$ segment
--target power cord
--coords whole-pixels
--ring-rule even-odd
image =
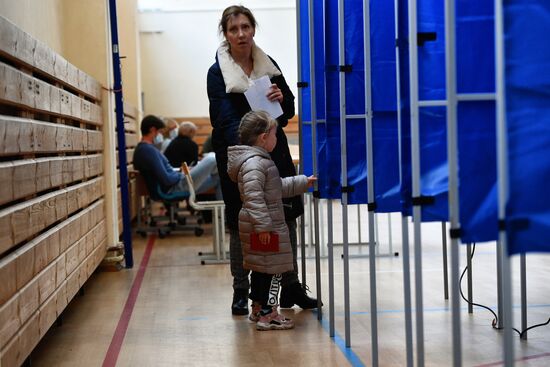
[[[462,280],[465,274],[468,269],[468,266],[466,266],[461,275],[459,281],[459,288],[460,294],[464,301],[471,305],[483,308],[487,310],[493,314],[494,318],[492,321],[492,327],[497,330],[502,330],[503,328],[498,328],[498,316],[490,307],[469,301],[464,295],[462,289]],[[519,336],[521,339],[525,334],[526,332],[532,329],[550,324],[550,318],[544,323],[536,324],[531,326],[520,332],[517,328],[512,328]],[[470,255],[470,260],[472,260],[475,252],[476,246],[473,242],[473,247],[471,257]]]

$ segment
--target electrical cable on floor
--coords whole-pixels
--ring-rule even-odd
[[[464,295],[462,289],[462,280],[465,274],[468,269],[468,266],[466,266],[461,275],[459,281],[459,289],[461,297],[469,304],[479,307],[483,308],[489,311],[493,314],[494,318],[492,322],[492,327],[497,330],[502,330],[503,328],[497,327],[498,321],[498,316],[490,307],[472,302],[469,301]],[[518,337],[522,338],[524,334],[528,331],[532,329],[550,324],[550,318],[544,323],[536,324],[528,327],[524,330],[520,332],[517,328],[511,328],[520,336]],[[471,257],[470,255],[470,260],[472,260],[475,252],[476,246],[473,242],[473,247]]]

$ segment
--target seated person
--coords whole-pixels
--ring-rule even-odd
[[[213,152],[212,139],[212,134],[210,134],[202,146],[202,150],[201,154],[203,155],[210,152]]]
[[[188,191],[188,185],[183,173],[177,171],[170,164],[166,157],[157,149],[153,146],[153,141],[158,134],[163,132],[166,128],[164,122],[156,116],[148,115],[142,120],[141,125],[142,140],[136,146],[133,158],[133,162],[134,168],[140,172],[144,179],[150,192],[159,189],[166,195],[181,196],[187,196]],[[201,193],[214,188],[216,192],[216,196],[221,199],[221,191],[215,157],[214,155],[210,155],[199,162],[196,166],[192,167],[190,174],[194,184],[196,193]]]
[[[177,167],[181,167],[182,163],[185,162],[190,166],[191,166],[198,162],[198,145],[192,140],[196,134],[197,128],[195,124],[186,120],[179,125],[177,137],[172,141],[164,153],[172,166]]]
[[[157,135],[155,142],[155,146],[163,153],[165,152],[167,148],[173,140],[177,135],[178,128],[178,124],[175,120],[171,119],[164,119],[166,127],[161,133]]]

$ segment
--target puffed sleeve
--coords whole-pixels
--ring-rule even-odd
[[[308,182],[306,175],[295,175],[297,176],[292,176],[281,178],[282,182],[282,198],[288,198],[296,196],[302,194],[306,192],[308,188],[307,186]]]

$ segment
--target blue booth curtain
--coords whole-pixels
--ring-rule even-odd
[[[307,83],[307,86],[302,86],[299,90],[301,102],[302,139],[300,142],[303,154],[303,159],[301,163],[303,166],[303,172],[307,175],[313,172],[312,156],[313,156],[312,148],[311,101],[311,92],[310,73],[311,69],[309,39],[309,19],[308,0],[300,0],[300,21],[299,25],[300,29],[300,43],[299,47],[300,53],[300,65],[301,79],[299,82]]]
[[[550,48],[547,47],[550,30],[550,2],[543,0],[515,0],[505,2],[504,7],[505,17],[504,22],[505,32],[506,110],[508,143],[509,195],[506,210],[506,224],[509,249],[510,254],[532,252],[550,252],[550,196],[548,192],[550,177]]]
[[[496,240],[498,236],[498,224],[496,138],[495,101],[463,101],[458,104],[457,120],[459,177],[459,206],[461,233],[461,239],[463,243],[483,242]],[[462,0],[457,4],[456,13],[456,31],[457,93],[495,93],[494,3],[474,0]]]
[[[421,196],[434,197],[434,203],[429,205],[423,205],[421,218],[423,222],[448,220],[448,175],[447,152],[446,119],[446,107],[421,107],[419,111],[420,149]],[[445,79],[445,40],[444,3],[439,0],[418,0],[418,25],[419,38],[423,34],[435,34],[435,40],[426,40],[423,45],[418,45],[418,66],[419,100],[442,100],[446,98]]]
[[[395,36],[395,21],[394,2],[385,0],[372,0],[370,4],[370,26],[371,70],[373,146],[374,178],[374,200],[377,205],[376,212],[400,212],[399,150],[397,111],[397,102]]]
[[[345,64],[351,66],[351,71],[345,73],[345,83],[346,115],[365,115],[365,77],[363,4],[363,0],[344,0],[344,22]],[[367,204],[367,175],[366,142],[366,117],[346,119],[347,176],[349,186],[353,187],[353,191],[348,194],[348,204]]]
[[[316,155],[318,168],[319,190],[326,193],[328,169],[326,162],[326,140],[325,125],[324,121],[325,117],[325,90],[324,86],[325,82],[324,59],[324,40],[323,33],[324,15],[323,2],[313,2],[314,20],[314,30],[315,80],[316,86],[315,95],[317,124],[316,125],[317,139],[316,137],[317,151],[312,152],[311,78],[311,70],[309,28],[310,21],[309,17],[308,0],[300,0],[300,37],[301,67],[302,81],[308,83],[307,87],[300,88],[300,92],[302,97],[302,141],[304,173],[307,175],[312,174],[313,170],[312,159],[314,153]]]
[[[399,57],[399,78],[400,92],[398,97],[400,113],[400,123],[399,121],[400,137],[399,141],[400,149],[400,197],[401,211],[402,215],[408,216],[412,216],[412,189],[411,144],[410,119],[410,85],[408,39],[408,9],[407,0],[398,0],[398,35],[397,42]]]
[[[325,0],[325,70],[326,110],[326,123],[325,128],[326,138],[324,147],[326,156],[327,182],[323,182],[323,190],[320,197],[334,199],[341,197],[341,166],[340,111],[339,71],[338,68],[339,64],[338,19],[338,0]]]

